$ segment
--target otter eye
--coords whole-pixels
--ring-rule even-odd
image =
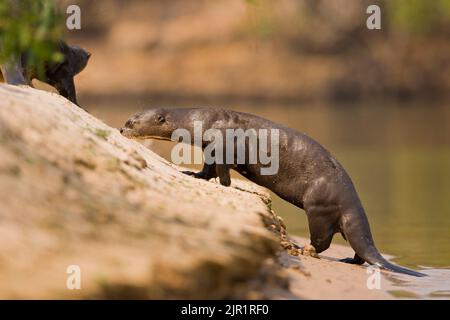
[[[165,122],[165,117],[161,115],[159,115],[157,116],[157,120],[160,124],[161,123]]]

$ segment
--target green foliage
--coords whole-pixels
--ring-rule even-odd
[[[3,62],[13,55],[18,55],[24,52],[28,54],[29,65],[42,74],[44,66],[43,61],[52,61],[56,62],[62,59],[61,54],[57,52],[56,45],[61,36],[62,31],[61,26],[62,17],[57,13],[54,0],[0,0],[0,62]]]
[[[250,9],[254,14],[254,18],[252,21],[252,32],[262,39],[269,39],[276,35],[279,32],[280,22],[278,18],[274,12],[277,5],[267,0],[245,0]]]
[[[319,23],[324,26],[338,31],[341,23],[343,29],[352,24],[351,20],[345,22],[342,15],[338,20],[334,17],[341,14],[332,4],[334,0],[292,1],[298,5],[291,5],[291,12],[280,6],[276,1],[266,0],[243,0],[254,13],[253,22],[256,26],[252,31],[265,38],[275,35],[283,37],[283,32],[292,34],[299,30],[309,33],[314,33],[310,26]],[[381,4],[383,32],[398,32],[416,35],[445,34],[450,26],[450,0],[364,0],[348,0],[345,5],[352,11],[359,11],[361,19],[359,27],[365,30],[365,8],[370,4]],[[314,34],[315,39],[320,39],[324,35]],[[358,19],[351,15],[347,15],[348,19]],[[297,36],[302,37],[301,33]]]
[[[450,0],[407,0],[398,0],[394,1],[386,1],[387,9],[390,23],[395,30],[405,31],[410,33],[421,34],[428,34],[437,30],[436,29],[440,27],[447,26],[450,22]]]

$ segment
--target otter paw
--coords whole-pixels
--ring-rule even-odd
[[[352,264],[354,264],[354,259],[349,257],[341,259],[338,261],[340,262]]]
[[[311,245],[305,245],[302,249],[302,255],[307,256],[316,257],[314,258],[319,258],[318,254],[317,253],[315,248]]]
[[[184,171],[180,171],[184,174],[191,176],[195,178],[201,179],[205,179],[204,178],[201,172]]]
[[[349,258],[340,259],[339,261],[344,263],[360,265],[364,264],[365,261],[358,257],[359,258],[353,258],[347,257]]]

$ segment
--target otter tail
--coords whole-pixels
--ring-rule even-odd
[[[342,225],[345,236],[357,255],[370,264],[375,265],[383,269],[412,276],[421,277],[426,276],[425,274],[403,267],[390,263],[381,255],[376,247],[375,247],[368,222],[365,214],[359,214],[348,219],[343,219]]]
[[[375,265],[383,269],[399,273],[406,274],[412,276],[421,277],[426,276],[425,274],[403,267],[393,264],[388,261],[384,258],[382,256],[374,246],[372,246],[365,251],[357,254],[370,264]]]

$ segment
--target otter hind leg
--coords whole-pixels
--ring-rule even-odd
[[[341,262],[352,264],[361,265],[365,263],[365,260],[355,253],[354,257],[352,258],[348,257],[343,259],[338,260]],[[341,234],[342,236],[346,241],[347,239],[344,233],[342,231]]]
[[[355,254],[353,258],[345,258],[340,260],[340,262],[342,262],[352,264],[361,265],[365,263],[365,260],[356,254]]]

